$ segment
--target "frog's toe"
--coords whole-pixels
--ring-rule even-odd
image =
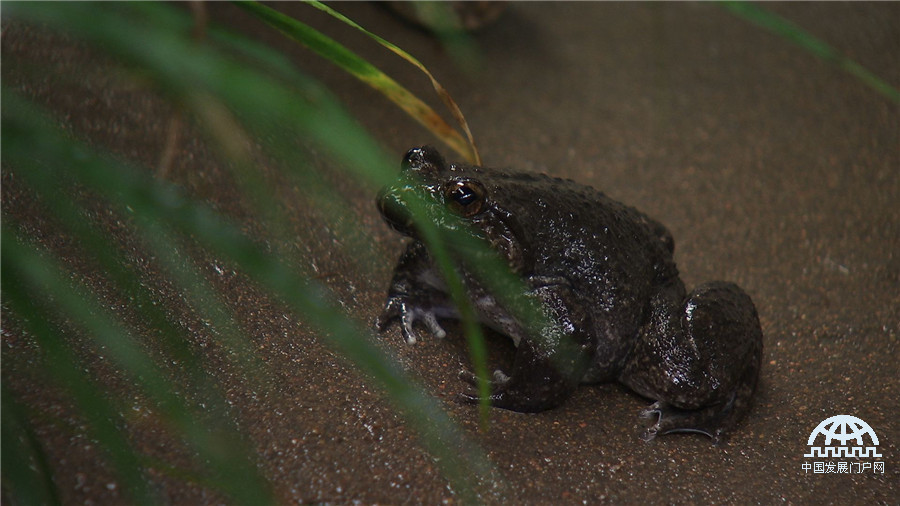
[[[387,301],[385,306],[375,322],[375,327],[379,332],[383,332],[389,328],[392,324],[394,322],[399,320],[401,316],[402,302],[398,299],[392,298]]]
[[[446,337],[446,332],[439,324],[435,313],[428,311],[421,311],[420,318],[430,333],[435,337],[439,339]]]
[[[412,308],[405,311],[401,318],[401,332],[407,343],[411,345],[416,343],[419,339],[419,334],[415,327],[416,322],[421,322],[433,337],[441,339],[446,336],[446,331],[440,326],[434,313],[423,309]]]
[[[492,385],[491,388],[492,393],[486,398],[488,403],[496,407],[505,407],[508,395],[503,387],[496,387]],[[457,400],[462,403],[471,404],[479,404],[485,398],[481,396],[476,392],[463,392],[458,394],[457,395]]]
[[[475,394],[468,392],[462,392],[457,394],[456,395],[456,401],[463,404],[480,404],[481,397]]]
[[[656,438],[658,434],[658,430],[655,425],[648,428],[643,431],[639,436],[643,441],[648,442]]]
[[[473,372],[465,369],[459,371],[458,378],[471,385],[476,385],[477,381],[477,376]]]
[[[477,391],[468,391],[458,393],[456,397],[458,402],[469,404],[476,404],[480,403],[482,398]],[[463,370],[465,371],[460,371],[459,378],[474,387],[477,385],[477,377],[473,372]],[[493,385],[490,390],[493,391]]]
[[[401,334],[403,338],[408,345],[412,345],[416,343],[419,339],[418,333],[413,326],[412,322],[405,314],[401,321]]]
[[[487,401],[492,405],[496,407],[506,407],[510,401],[510,394],[507,389],[510,377],[498,369],[493,372],[493,379],[488,382],[491,394],[487,397]],[[459,378],[467,383],[475,390],[461,393],[456,396],[459,402],[470,404],[479,404],[484,398],[477,392],[478,382],[478,378],[476,374],[471,371],[463,369],[459,373]]]
[[[658,401],[653,404],[647,408],[641,411],[640,417],[645,418],[651,418],[660,416],[662,414],[660,408],[661,403]]]
[[[647,419],[656,418],[657,422],[653,425],[645,429],[640,435],[641,439],[648,442],[654,439],[658,435],[660,427],[660,421],[663,415],[661,408],[662,402],[658,401],[640,412],[640,417]]]

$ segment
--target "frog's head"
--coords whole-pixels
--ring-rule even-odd
[[[397,182],[382,189],[377,198],[378,208],[386,222],[397,231],[414,238],[421,238],[411,211],[417,207],[427,220],[443,229],[468,231],[486,240],[491,247],[507,260],[514,271],[522,272],[530,263],[527,252],[522,246],[523,238],[516,220],[492,198],[491,186],[484,182],[489,177],[483,168],[460,165],[448,165],[437,150],[428,145],[408,150],[402,162],[400,176]]]

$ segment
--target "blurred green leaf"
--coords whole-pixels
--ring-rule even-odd
[[[281,297],[300,314],[304,314],[348,356],[367,373],[382,383],[413,424],[424,436],[424,442],[436,456],[459,492],[468,497],[469,484],[474,483],[490,469],[488,462],[476,449],[464,441],[442,410],[393,364],[391,360],[372,343],[368,333],[348,320],[341,310],[327,302],[324,288],[299,278],[276,258],[260,250],[257,245],[223,222],[207,209],[187,201],[173,188],[128,169],[97,157],[34,120],[36,115],[11,95],[4,94],[3,132],[4,157],[14,166],[29,167],[28,177],[55,178],[55,167],[67,167],[67,173],[82,184],[105,196],[121,208],[130,208],[139,216],[172,226],[176,230],[194,237],[218,254],[240,266],[252,277]],[[3,258],[15,260],[28,255],[14,251]],[[95,330],[101,332],[114,325],[109,322],[97,326]],[[123,449],[123,444],[113,444],[114,448]],[[154,377],[153,372],[146,372],[147,377]]]
[[[852,75],[871,88],[896,103],[900,104],[900,91],[881,79],[865,68],[851,59],[841,54],[825,42],[788,20],[754,3],[739,1],[726,1],[720,3],[724,8],[735,15],[772,32],[801,47],[808,52]]]
[[[52,377],[60,385],[64,385],[76,402],[87,421],[91,437],[99,441],[114,465],[118,477],[123,483],[123,488],[130,499],[140,504],[152,504],[156,502],[151,493],[144,478],[139,456],[132,450],[120,428],[118,412],[105,395],[98,395],[99,387],[89,381],[78,366],[79,360],[63,343],[58,333],[51,325],[53,317],[35,303],[38,298],[45,298],[51,293],[65,303],[80,304],[79,300],[66,291],[66,285],[39,254],[22,246],[16,238],[7,232],[4,225],[0,246],[2,250],[2,288],[4,299],[18,315],[27,315],[25,322],[27,327],[40,344],[46,362],[53,372]],[[36,495],[39,491],[15,490],[14,495]],[[20,463],[29,461],[28,454],[14,456]],[[38,485],[18,480],[21,486]],[[5,121],[3,127],[4,134],[8,127]],[[4,476],[9,472],[4,465]],[[10,443],[4,438],[4,447]],[[15,450],[28,450],[26,446]]]

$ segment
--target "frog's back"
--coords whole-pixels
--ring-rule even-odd
[[[606,285],[641,279],[650,282],[660,271],[660,264],[671,264],[674,245],[670,234],[663,225],[634,208],[612,199],[594,188],[569,180],[538,174],[498,170],[479,174],[500,207],[517,219],[523,234],[523,241],[530,245],[535,259],[535,273],[541,275],[574,275],[584,281],[601,281]],[[671,270],[663,268],[662,273],[677,275],[672,264]]]

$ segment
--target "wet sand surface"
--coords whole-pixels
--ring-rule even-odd
[[[676,261],[688,287],[716,278],[738,282],[755,300],[765,336],[764,361],[754,408],[725,444],[717,447],[701,435],[670,435],[647,443],[637,438],[647,421],[637,417],[646,401],[614,385],[584,386],[561,407],[535,415],[492,410],[489,431],[479,433],[476,409],[452,400],[465,386],[456,373],[468,364],[459,326],[449,324],[450,338],[404,345],[395,327],[381,341],[486,452],[508,487],[484,490],[483,502],[494,503],[895,503],[900,492],[900,365],[900,118],[898,106],[855,79],[789,43],[710,4],[513,3],[495,24],[475,35],[482,62],[476,74],[461,73],[436,41],[375,4],[336,4],[336,9],[414,54],[432,70],[464,110],[486,163],[576,179],[642,210],[666,224],[676,239]],[[435,464],[381,392],[304,325],[239,274],[204,252],[193,254],[269,370],[268,387],[258,391],[232,372],[203,322],[184,308],[179,292],[126,228],[98,208],[94,217],[123,246],[133,245],[133,264],[174,319],[190,330],[205,353],[203,367],[221,386],[282,502],[437,503],[456,498]],[[106,72],[109,62],[69,39],[17,24],[4,27],[2,83],[49,108],[73,134],[130,161],[153,168],[161,157],[173,109],[165,101]],[[121,504],[127,499],[68,401],[42,380],[38,356],[13,316],[3,319],[3,382],[33,409],[35,433],[48,453],[63,503]],[[336,181],[372,242],[365,257],[346,249],[351,242],[300,200],[284,200],[303,268],[319,274],[353,316],[371,322],[378,313],[403,239],[380,221],[370,191],[348,181]],[[765,4],[896,86],[900,86],[900,4],[892,3]],[[322,80],[397,159],[411,146],[434,143],[452,160],[451,152],[377,94],[228,4],[209,4],[211,19],[279,47],[303,71]],[[817,474],[803,468],[809,433],[824,419],[842,413],[865,420],[879,436],[884,473]],[[196,130],[186,126],[169,178],[253,231],[256,227],[215,153]],[[76,279],[87,279],[112,305],[117,299],[91,264],[91,252],[78,249],[40,218],[40,210],[4,164],[3,215],[62,256]],[[83,351],[92,371],[118,395],[135,397],[131,432],[140,450],[174,465],[190,465],[190,452],[167,436],[150,409],[91,352]],[[279,4],[278,8],[326,30],[433,104],[426,79],[401,60],[301,5]],[[169,504],[209,504],[227,500],[202,486],[153,471],[154,485]],[[313,168],[330,164],[314,151],[297,154]],[[496,361],[509,361],[510,345],[492,341]],[[127,304],[115,304],[124,319],[134,318]]]

